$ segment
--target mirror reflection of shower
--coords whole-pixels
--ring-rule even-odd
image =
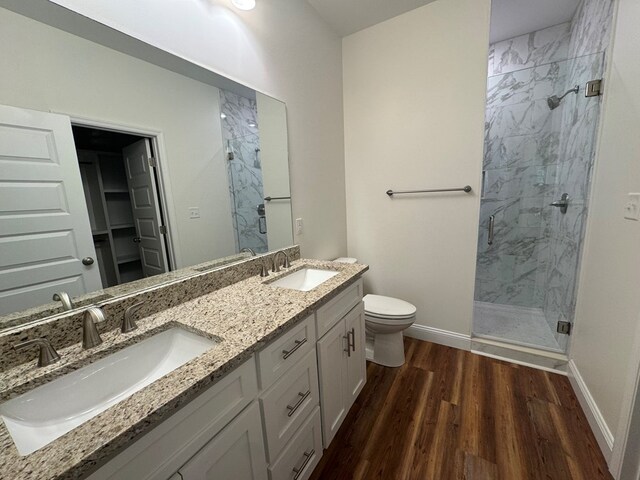
[[[261,212],[257,206],[264,203],[264,184],[260,151],[261,151],[257,104],[255,95],[246,95],[220,89],[221,126],[223,138],[226,142],[225,154],[229,179],[229,191],[236,247],[236,252],[248,247],[257,253],[268,252],[268,240],[266,234],[266,219],[263,207]]]
[[[579,85],[576,85],[575,87],[571,89],[566,92],[560,97],[559,97],[555,95],[552,96],[547,99],[547,103],[550,110],[554,110],[556,108],[560,105],[563,98],[569,94],[572,93],[578,94],[579,90]]]

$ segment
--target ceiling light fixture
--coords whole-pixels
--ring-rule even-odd
[[[248,10],[252,10],[255,6],[257,1],[253,0],[231,0],[233,5],[238,9],[247,11]]]

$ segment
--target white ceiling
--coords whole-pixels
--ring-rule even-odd
[[[409,11],[430,3],[435,0],[308,0],[324,20],[341,36],[346,36]]]
[[[491,43],[520,35],[568,21],[573,17],[580,0],[492,0],[491,28],[490,39]],[[436,0],[307,0],[327,23],[341,36],[346,36],[414,9],[425,5]]]
[[[573,17],[580,0],[492,0],[490,44],[492,43],[510,38],[569,21]]]

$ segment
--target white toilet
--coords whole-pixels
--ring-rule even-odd
[[[392,367],[398,367],[404,364],[405,360],[402,332],[414,323],[416,315],[416,307],[410,303],[399,299],[379,295],[367,294],[364,298],[366,341],[366,356],[368,360],[381,365]],[[342,257],[335,260],[336,262],[349,263],[357,263],[355,258]]]

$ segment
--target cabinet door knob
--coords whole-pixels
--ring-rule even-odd
[[[86,257],[82,259],[82,263],[87,266],[91,265],[94,263],[94,259],[91,257]]]
[[[133,240],[134,243],[140,243],[141,241],[141,237],[134,237]]]

